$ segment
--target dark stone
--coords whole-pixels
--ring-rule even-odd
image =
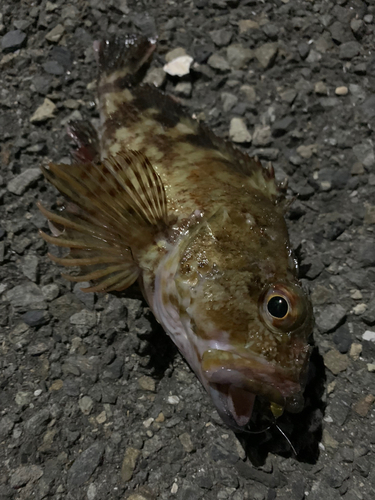
[[[310,51],[310,46],[309,44],[305,42],[300,42],[302,43],[298,44],[298,51],[302,60],[306,59]]]
[[[222,30],[217,30],[210,33],[211,38],[215,44],[219,47],[223,47],[228,45],[229,44],[231,40],[233,35],[232,31],[225,29],[220,29]]]
[[[104,445],[100,442],[94,442],[91,446],[81,453],[76,459],[68,472],[67,483],[68,489],[71,490],[84,484],[91,476],[95,470],[101,463],[104,453]]]
[[[44,69],[46,73],[58,76],[63,75],[65,72],[64,67],[56,61],[50,60],[43,64],[43,69]]]
[[[296,120],[291,116],[287,116],[274,123],[272,132],[274,137],[279,137],[283,135],[294,128],[296,125]]]
[[[49,315],[47,311],[41,310],[31,310],[33,311],[29,311],[22,315],[22,320],[28,325],[34,327],[41,326],[49,322]]]
[[[194,60],[200,64],[206,63],[208,59],[212,54],[214,52],[214,48],[213,44],[207,44],[209,43],[201,45],[196,45],[194,48]]]
[[[368,325],[372,326],[375,325],[375,299],[373,299],[368,303],[366,311],[361,315],[361,317],[362,321]]]
[[[319,329],[323,333],[327,333],[333,331],[340,325],[344,322],[346,317],[347,313],[346,309],[339,304],[333,304],[325,307],[320,313],[316,315],[316,323]]]
[[[44,432],[49,421],[51,417],[49,409],[43,409],[36,412],[25,424],[25,430],[29,436],[37,436]]]
[[[338,21],[334,23],[328,28],[331,34],[332,38],[335,42],[340,44],[354,40],[354,37],[349,27]]]
[[[339,55],[340,59],[349,60],[353,59],[356,56],[360,53],[361,47],[360,43],[356,41],[348,41],[350,42],[343,43],[340,47]]]
[[[271,23],[268,23],[262,26],[262,28],[263,32],[267,35],[266,36],[272,40],[277,40],[279,32],[279,28],[275,25]]]
[[[364,242],[359,245],[359,249],[357,255],[357,259],[362,265],[362,267],[366,267],[375,266],[375,244],[374,240],[370,240]]]
[[[56,46],[54,47],[53,47],[49,54],[49,58],[53,61],[55,61],[62,66],[65,70],[66,71],[70,69],[72,65],[72,54],[70,50],[65,47],[60,46]]]
[[[3,52],[13,52],[19,49],[25,45],[27,37],[26,33],[22,31],[17,29],[17,30],[10,31],[3,36],[2,39],[1,44]]]
[[[369,120],[375,117],[375,94],[373,94],[365,100],[360,106],[360,109],[365,118]]]
[[[124,359],[120,357],[116,359],[103,370],[102,377],[105,379],[110,379],[115,380],[120,379],[123,373]]]
[[[352,343],[352,338],[351,334],[347,325],[342,325],[342,326],[338,328],[335,332],[333,336],[333,340],[339,352],[343,354],[348,352]]]

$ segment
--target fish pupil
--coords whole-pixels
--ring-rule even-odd
[[[287,302],[283,297],[279,296],[274,296],[269,300],[267,305],[268,311],[270,314],[272,316],[279,319],[284,318],[288,312],[289,307]]]

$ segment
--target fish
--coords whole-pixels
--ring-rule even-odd
[[[87,122],[72,122],[67,130],[76,143],[72,164],[51,164],[41,167],[45,177],[67,200],[60,212],[49,211],[39,202],[38,207],[49,221],[51,233],[39,232],[48,244],[68,249],[68,255],[61,257],[49,253],[49,257],[59,265],[80,269],[79,273],[62,275],[72,282],[92,282],[83,292],[121,292],[137,281],[151,310],[205,388],[224,423],[236,432],[248,429],[256,398],[265,401],[276,419],[285,411],[300,412],[304,404],[303,395],[311,348],[310,343],[314,322],[310,298],[298,279],[298,266],[291,247],[284,215],[288,206],[285,183],[277,183],[272,165],[267,166],[216,135],[203,124],[189,115],[177,100],[153,86],[142,83],[156,47],[156,41],[137,35],[95,42],[94,48],[98,64],[98,103],[100,122],[98,131]]]

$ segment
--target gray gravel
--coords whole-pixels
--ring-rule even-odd
[[[121,0],[98,0],[18,2],[2,0],[0,12],[0,328],[0,499],[117,499],[146,500],[175,498],[179,500],[214,499],[367,500],[375,497],[375,200],[375,57],[373,53],[375,32],[375,8],[371,0],[258,0],[199,0],[178,2]],[[38,229],[49,230],[35,203],[39,200],[52,209],[60,206],[62,199],[40,176],[38,165],[69,160],[69,145],[64,126],[72,116],[98,122],[95,100],[96,70],[92,42],[109,34],[135,33],[159,37],[158,50],[146,80],[179,97],[186,107],[222,137],[231,137],[246,151],[274,164],[278,178],[289,177],[289,196],[295,199],[286,217],[304,283],[310,288],[316,314],[315,343],[308,380],[305,409],[298,415],[286,414],[277,422],[298,453],[296,457],[284,436],[274,426],[259,434],[236,436],[223,425],[199,383],[151,315],[137,288],[118,295],[85,294],[60,277],[60,269],[49,261],[47,245],[38,237]],[[162,69],[173,49],[194,58],[189,74],[182,78],[167,76]],[[258,430],[266,428],[261,401],[251,425]]]

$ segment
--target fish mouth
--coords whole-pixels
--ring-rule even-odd
[[[251,417],[256,396],[262,396],[270,402],[271,409],[276,417],[282,414],[284,409],[297,414],[303,409],[304,403],[303,393],[304,385],[302,381],[305,370],[305,366],[297,370],[286,370],[281,367],[276,366],[263,359],[248,355],[243,357],[231,352],[218,350],[207,350],[202,357],[202,369],[208,383],[208,390],[221,417],[227,425],[237,430],[242,429],[249,423]],[[309,357],[308,350],[305,356],[305,365]]]

